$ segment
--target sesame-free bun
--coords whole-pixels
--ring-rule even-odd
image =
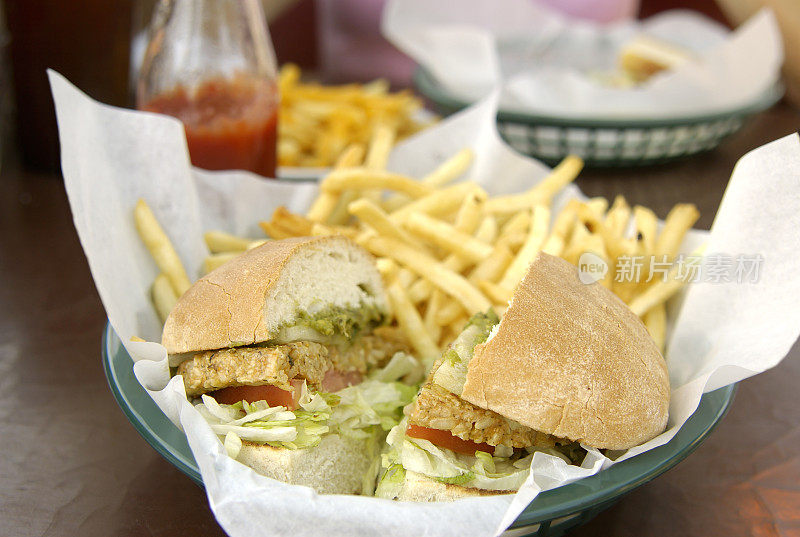
[[[514,494],[516,491],[498,491],[467,487],[459,485],[443,483],[419,473],[409,470],[405,470],[405,476],[399,489],[395,490],[392,496],[386,495],[384,490],[380,488],[376,491],[376,496],[401,501],[427,502],[452,501],[468,497],[491,496],[502,494]]]
[[[385,313],[388,307],[380,276],[369,253],[347,238],[340,236],[322,236],[269,241],[242,254],[197,281],[178,301],[166,320],[162,335],[162,343],[170,354],[193,352],[260,343],[273,338],[280,327],[293,322],[299,311],[314,313],[329,307],[357,307],[362,304],[373,305]]]
[[[491,338],[477,347],[468,367],[462,398],[539,431],[599,448],[626,449],[647,441],[663,431],[667,423],[670,389],[666,365],[657,347],[639,318],[610,291],[598,283],[582,284],[575,267],[563,259],[540,253],[517,288],[501,322]]]
[[[317,446],[300,449],[288,449],[244,441],[236,460],[252,468],[258,473],[286,483],[311,487],[319,494],[361,494],[366,472],[370,471],[373,458],[377,456],[376,442],[381,433],[375,432],[371,438],[363,439],[349,439],[336,434],[325,434]]]

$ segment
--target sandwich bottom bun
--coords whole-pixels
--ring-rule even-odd
[[[417,472],[406,470],[404,479],[398,488],[392,487],[385,489],[379,487],[376,491],[376,496],[392,500],[422,502],[451,501],[469,497],[490,496],[504,494],[514,494],[516,491],[497,491],[472,488],[451,484],[442,483]]]
[[[370,469],[373,458],[377,455],[376,443],[381,433],[377,432],[374,438],[362,440],[355,440],[332,434],[323,436],[319,445],[311,448],[295,449],[278,448],[244,441],[236,460],[252,468],[258,473],[274,479],[292,484],[307,486],[322,494],[361,494],[365,475]]]

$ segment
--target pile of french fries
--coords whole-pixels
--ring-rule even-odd
[[[458,181],[471,166],[473,152],[464,148],[421,179],[385,170],[393,138],[380,128],[372,133],[367,151],[362,143],[351,144],[340,154],[333,170],[320,182],[320,193],[306,214],[294,214],[279,206],[268,220],[259,223],[268,238],[254,239],[239,237],[219,231],[208,231],[204,237],[211,254],[204,262],[203,273],[207,273],[265,241],[292,237],[339,234],[349,237],[376,256],[398,324],[423,361],[430,365],[459,333],[470,316],[491,307],[502,315],[514,290],[539,250],[577,264],[582,254],[590,252],[602,259],[609,268],[600,283],[615,292],[643,321],[660,348],[664,349],[666,326],[665,302],[685,284],[673,266],[667,278],[647,278],[652,258],[668,263],[675,260],[685,235],[700,215],[693,204],[677,204],[669,213],[661,230],[653,210],[640,206],[631,207],[621,195],[610,205],[607,199],[571,200],[556,211],[553,203],[560,191],[576,178],[584,164],[577,156],[566,157],[543,181],[522,193],[490,197],[482,187],[471,181]],[[140,199],[133,213],[137,229],[161,272],[152,285],[152,299],[162,321],[191,283],[171,242],[145,202]],[[637,255],[645,262],[637,281],[615,278],[619,262]]]
[[[281,166],[320,167],[330,167],[336,162],[348,146],[355,143],[365,144],[376,137],[389,146],[427,126],[414,119],[422,103],[408,91],[390,93],[388,82],[380,79],[367,84],[351,84],[339,86],[326,86],[300,82],[301,72],[297,65],[287,64],[280,70],[279,81],[281,100],[279,112],[278,143],[278,161]]]
[[[589,251],[604,260],[610,268],[600,283],[615,292],[644,322],[660,349],[664,349],[666,326],[665,302],[685,284],[672,270],[669,278],[648,278],[648,266],[642,267],[639,281],[616,281],[617,263],[626,256],[674,260],[685,235],[700,215],[693,204],[678,204],[670,211],[661,230],[653,210],[640,206],[631,207],[621,195],[609,206],[607,199],[571,200],[557,211],[552,204],[558,193],[577,177],[584,163],[577,156],[566,157],[544,180],[526,192],[493,197],[472,181],[456,182],[471,165],[472,151],[464,149],[420,179],[386,171],[385,166],[390,146],[373,139],[366,156],[362,145],[351,145],[342,154],[334,169],[320,182],[320,193],[306,215],[294,214],[281,207],[259,225],[272,240],[300,236],[341,234],[350,237],[376,256],[398,324],[423,360],[430,364],[460,332],[470,315],[492,307],[502,315],[514,290],[539,250],[559,256],[576,265],[581,255]],[[205,262],[206,271],[213,269],[261,242],[211,231],[204,236],[212,254]]]

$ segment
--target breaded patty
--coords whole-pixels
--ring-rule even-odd
[[[429,379],[423,386],[409,415],[409,423],[434,429],[444,430],[462,439],[494,446],[501,445],[517,448],[534,446],[551,447],[555,445],[555,437],[536,431],[504,417],[490,410],[480,408],[464,400],[433,382]]]
[[[178,366],[177,373],[182,375],[188,397],[195,397],[205,393],[232,386],[270,384],[289,390],[291,386],[289,381],[294,378],[301,378],[307,381],[309,388],[318,391],[325,374],[332,366],[325,345],[311,342],[295,342],[287,344],[266,347],[256,346],[239,347],[199,353]]]
[[[342,346],[332,346],[328,347],[331,360],[334,368],[338,371],[357,371],[363,374],[375,367],[383,367],[396,352],[411,352],[409,344],[398,327],[377,327],[372,333],[358,338],[351,344]]]
[[[287,390],[291,388],[290,380],[296,378],[305,380],[312,391],[320,391],[323,379],[330,368],[342,372],[356,371],[364,375],[370,367],[385,365],[395,352],[408,350],[408,345],[395,328],[378,328],[373,334],[357,338],[355,342],[344,346],[328,346],[312,342],[298,342],[269,346],[246,346],[198,353],[178,366],[177,374],[182,374],[187,396],[192,397],[231,386],[271,384]]]

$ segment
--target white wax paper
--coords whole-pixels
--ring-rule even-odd
[[[216,436],[186,399],[180,378],[169,379],[165,348],[158,344],[129,342],[133,334],[158,342],[161,330],[147,293],[157,270],[133,229],[132,210],[138,197],[148,200],[194,278],[206,253],[201,233],[212,228],[258,236],[255,224],[281,203],[300,211],[312,201],[316,186],[272,182],[244,172],[203,172],[190,168],[181,123],[170,118],[110,107],[91,100],[57,73],[49,72],[61,137],[63,175],[75,223],[100,295],[113,326],[133,358],[136,377],[171,420],[184,430],[202,475],[211,506],[220,524],[231,536],[282,535],[297,537],[316,535],[344,536],[457,535],[464,537],[495,535],[505,529],[538,493],[594,473],[614,463],[592,449],[581,467],[569,466],[560,459],[537,452],[530,477],[517,495],[467,499],[445,504],[415,504],[352,496],[318,495],[306,487],[288,485],[263,477],[228,457]],[[690,289],[676,318],[668,360],[673,390],[668,431],[646,444],[628,451],[623,459],[667,442],[697,407],[703,391],[731,383],[776,365],[800,333],[800,312],[795,302],[800,290],[800,237],[800,198],[796,195],[800,170],[800,143],[794,134],[748,154],[736,168],[712,232],[694,232],[684,245],[688,250],[704,239],[710,239],[709,251],[764,255],[762,279],[758,284],[698,285]],[[419,177],[462,147],[471,147],[477,156],[469,175],[492,193],[515,192],[534,184],[548,171],[544,165],[514,153],[499,138],[495,128],[497,96],[488,99],[399,145],[391,155],[390,169]],[[571,186],[556,203],[581,194]]]
[[[456,10],[451,3],[424,0],[390,0],[384,11],[382,25],[384,35],[395,45],[431,72],[446,93],[472,103],[502,86],[501,110],[507,111],[585,119],[633,118],[642,119],[666,118],[726,111],[750,104],[769,89],[779,79],[783,53],[779,28],[771,11],[764,10],[733,32],[701,14],[686,10],[667,11],[642,21],[626,21],[605,25],[583,20],[571,19],[531,0],[461,0]],[[600,85],[593,78],[593,73],[615,71],[619,49],[639,33],[666,40],[694,53],[698,60],[659,74],[636,88],[620,89]]]

